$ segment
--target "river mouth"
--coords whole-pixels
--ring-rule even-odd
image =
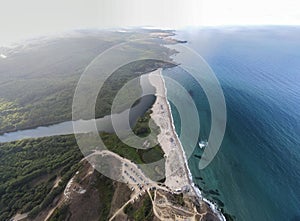
[[[65,135],[77,133],[87,133],[91,132],[95,122],[98,130],[98,131],[111,133],[115,132],[114,131],[111,120],[113,116],[115,120],[120,121],[120,124],[125,125],[122,129],[126,130],[130,130],[135,124],[139,117],[143,116],[148,109],[152,106],[155,101],[155,95],[154,97],[155,90],[150,84],[146,75],[142,75],[139,79],[140,83],[143,93],[138,101],[132,107],[125,110],[120,113],[105,116],[101,118],[88,120],[84,120],[68,121],[48,126],[41,126],[36,128],[30,129],[21,130],[13,132],[4,133],[3,135],[0,135],[0,143],[10,142],[19,140],[23,139],[34,138],[47,137],[61,135]],[[76,131],[74,133],[73,124],[76,124]],[[144,95],[151,91],[153,95]],[[128,111],[129,113],[129,124],[126,122],[128,119]]]

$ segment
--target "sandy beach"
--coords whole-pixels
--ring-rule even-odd
[[[152,111],[151,118],[153,119],[157,126],[159,126],[161,131],[158,136],[158,140],[165,155],[164,155],[166,160],[165,167],[166,176],[165,185],[171,189],[176,192],[184,192],[192,196],[196,197],[199,201],[207,203],[219,218],[221,220],[225,220],[224,216],[216,209],[215,205],[210,202],[202,197],[200,190],[194,185],[192,178],[191,173],[188,167],[186,156],[182,145],[177,134],[173,123],[173,119],[169,103],[167,99],[167,91],[164,80],[162,76],[162,69],[159,69],[150,73],[149,74],[149,81],[156,89],[156,100],[152,107]]]
[[[191,185],[189,177],[188,168],[186,168],[185,161],[184,153],[181,144],[173,127],[173,121],[166,95],[166,91],[164,81],[161,75],[161,69],[159,69],[149,74],[149,80],[152,85],[156,88],[156,101],[152,107],[152,112],[151,117],[154,121],[160,128],[161,132],[158,136],[158,141],[165,154],[166,164],[165,163],[166,178],[165,185],[174,190],[180,190],[184,188],[190,189],[190,185]]]

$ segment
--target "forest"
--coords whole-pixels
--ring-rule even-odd
[[[55,198],[62,193],[66,185],[71,178],[81,167],[80,160],[84,157],[80,151],[75,139],[74,135],[67,135],[63,136],[57,136],[32,139],[27,139],[6,143],[0,143],[0,194],[1,198],[0,203],[0,220],[7,220],[17,213],[29,213],[29,218],[33,218],[50,205]],[[163,159],[163,152],[159,144],[150,149],[136,149],[125,144],[113,133],[99,133],[109,150],[113,151],[121,156],[140,164],[154,162]],[[138,120],[132,131],[142,138],[150,134],[149,124],[151,111],[149,110],[142,116]],[[107,184],[113,182],[108,179],[100,177],[98,178]],[[97,187],[101,189],[109,187],[106,185],[102,185],[99,180]],[[159,134],[159,127],[152,128],[154,134]],[[111,196],[114,189],[110,188],[105,191]],[[53,185],[59,180],[57,187]],[[61,213],[55,216],[60,217]]]
[[[69,180],[78,169],[79,165],[78,163],[83,157],[77,146],[76,141],[72,134],[67,136],[59,136],[34,139],[28,139],[7,143],[0,143],[0,193],[1,197],[0,202],[0,220],[6,220],[18,212],[23,213],[31,211],[30,216],[34,216],[49,205],[57,195],[61,193]],[[59,180],[57,187],[53,188],[55,181]]]
[[[32,128],[68,121],[72,119],[72,106],[73,96],[79,79],[88,64],[98,55],[105,50],[116,44],[137,38],[149,38],[151,31],[122,33],[107,31],[109,32],[85,33],[80,33],[80,37],[71,35],[64,38],[53,39],[31,43],[29,47],[17,48],[6,51],[10,58],[0,60],[0,72],[1,76],[0,83],[0,134],[8,132]],[[154,60],[143,60],[125,65],[114,72],[104,85],[98,97],[96,107],[96,118],[110,114],[110,108],[114,97],[119,89],[128,81],[154,69],[161,67],[169,67],[173,65]],[[162,60],[169,61],[169,56],[175,52],[165,47],[161,46],[163,40],[157,39],[156,41],[150,40],[132,44],[130,45],[137,51],[142,52],[146,50],[148,54],[158,55]],[[128,106],[124,105],[123,110]]]
[[[80,33],[80,37],[69,36],[57,39],[40,40],[25,47],[15,48],[6,52],[10,59],[0,60],[0,72],[3,76],[0,80],[0,135],[9,132],[67,121],[72,119],[72,101],[76,85],[84,69],[96,55],[115,44],[123,42],[129,39],[147,37],[156,30],[140,32],[133,31],[126,34],[114,32],[92,33]],[[26,139],[5,143],[0,143],[0,220],[7,220],[19,213],[28,213],[28,218],[33,218],[52,204],[54,199],[61,195],[68,182],[81,167],[80,159],[84,158],[77,144],[74,135],[66,135],[31,139]],[[97,117],[102,117],[110,113],[113,99],[118,91],[126,82],[143,74],[159,68],[166,68],[175,66],[169,63],[156,60],[141,60],[126,65],[116,70],[104,84],[98,96],[95,112]],[[135,149],[124,144],[115,134],[105,133],[99,133],[103,140],[110,150],[139,164],[153,162],[163,159],[163,152],[158,144],[151,149]],[[161,46],[162,40],[158,39],[154,41],[145,41],[139,44],[133,44],[136,50],[147,51],[147,53],[160,54],[162,60],[170,60],[169,56],[175,52],[165,47]],[[157,127],[149,129],[150,110],[145,115],[140,117],[133,129],[134,133],[139,136],[144,137],[151,133],[150,140],[155,138],[159,131]],[[100,176],[97,189],[103,189],[108,195],[102,196],[109,202],[114,191],[111,180]],[[68,210],[67,206],[56,211],[52,220],[62,220]],[[124,104],[119,111],[131,106]],[[109,208],[105,208],[106,215]]]

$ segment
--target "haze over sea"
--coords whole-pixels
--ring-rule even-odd
[[[300,27],[249,27],[247,28],[208,28],[200,30],[189,30],[177,32],[176,38],[189,41],[187,45],[195,50],[204,58],[214,71],[222,87],[226,101],[227,109],[227,128],[222,145],[217,155],[209,166],[203,170],[198,169],[199,156],[202,154],[200,148],[196,147],[193,155],[189,160],[189,165],[195,181],[202,190],[203,195],[217,204],[237,220],[248,221],[271,221],[296,221],[300,220],[300,94]],[[210,131],[210,109],[204,93],[198,83],[180,68],[173,68],[164,71],[164,75],[171,77],[179,81],[191,94],[198,108],[201,125],[199,140],[207,139]],[[172,105],[172,112],[177,132],[180,132],[180,118],[175,108]]]

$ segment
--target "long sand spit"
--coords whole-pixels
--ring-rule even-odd
[[[222,213],[218,210],[214,204],[210,202],[206,199],[202,197],[200,190],[194,185],[191,174],[183,147],[175,130],[173,119],[171,112],[170,105],[167,99],[167,91],[164,80],[162,74],[162,69],[158,69],[148,74],[149,81],[156,89],[156,100],[152,107],[152,112],[151,117],[160,129],[160,133],[158,136],[158,142],[160,143],[161,147],[164,152],[164,156],[166,160],[165,167],[166,176],[165,185],[174,191],[185,191],[189,190],[188,194],[195,196],[199,199],[209,204],[211,208],[218,216],[222,220],[226,220]]]

